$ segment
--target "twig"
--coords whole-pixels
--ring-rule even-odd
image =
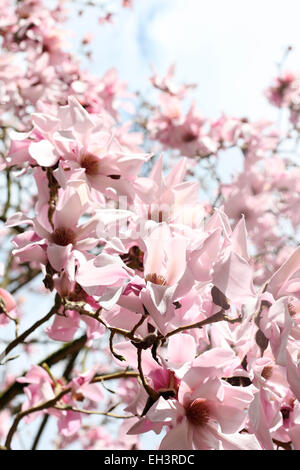
[[[117,354],[114,350],[113,345],[113,340],[114,336],[116,333],[116,331],[112,330],[111,329],[109,340],[109,344],[110,350],[113,356],[117,359],[121,361],[123,361],[126,359],[121,355]]]
[[[37,433],[32,446],[31,450],[36,450],[37,447],[40,439],[45,428],[49,418],[49,414],[46,414],[43,419]],[[68,381],[76,359],[78,355],[79,351],[79,350],[75,351],[68,362],[64,372],[63,377]],[[48,372],[52,378],[53,382],[56,383],[56,381],[51,372],[47,363],[45,362],[44,361],[43,365],[48,367]]]
[[[23,412],[18,413],[9,431],[5,442],[5,446],[7,450],[11,450],[11,445],[12,439],[14,435],[17,430],[18,425],[22,419],[26,416],[35,412],[41,411],[48,408],[54,407],[55,404],[65,395],[71,391],[71,387],[68,388],[60,392],[57,396],[52,399],[37,406],[23,411]]]
[[[166,334],[164,338],[165,339],[169,337],[182,331],[188,330],[190,329],[201,328],[206,325],[225,320],[231,323],[239,322],[241,321],[241,317],[235,318],[236,319],[231,319],[224,314],[224,310],[222,308],[222,310],[211,316],[202,321],[192,324],[180,327]]]
[[[103,412],[99,411],[89,410],[78,408],[73,407],[69,405],[65,406],[55,406],[55,409],[62,410],[62,411],[69,410],[80,413],[91,415],[100,415],[112,417],[120,419],[124,419],[133,418],[136,416],[134,415],[124,415],[126,416],[119,415],[109,412]]]
[[[133,336],[134,336],[134,335],[138,328],[142,325],[149,314],[145,312],[144,315],[143,313],[140,319],[132,329],[130,332],[130,335]]]
[[[155,402],[159,397],[160,396],[158,392],[157,392],[153,389],[149,385],[146,381],[142,368],[142,349],[137,349],[138,368],[140,376],[141,381],[144,388],[148,394],[151,399]]]
[[[84,335],[70,343],[66,344],[58,350],[51,354],[46,358],[39,363],[40,367],[44,362],[50,367],[54,365],[63,360],[70,355],[74,356],[75,354],[79,352],[86,342],[88,336]],[[24,388],[26,384],[14,382],[0,395],[0,410],[5,408],[10,401],[14,399],[18,395],[22,393]],[[64,375],[68,373],[67,367]]]
[[[134,371],[116,371],[116,372],[109,374],[102,375],[98,376],[96,376],[92,379],[92,383],[100,382],[110,380],[116,379],[118,378],[139,377],[139,373]]]
[[[10,207],[11,195],[11,182],[10,169],[7,169],[6,172],[6,179],[7,197],[6,201],[3,211],[1,218],[6,219],[6,216],[8,211]]]
[[[47,413],[43,418],[43,419],[37,433],[32,446],[31,449],[32,450],[36,450],[38,444],[41,436],[45,428],[49,418],[49,416]]]
[[[24,332],[8,345],[5,349],[0,355],[0,365],[2,361],[17,345],[18,345],[23,342],[26,338],[40,326],[44,323],[48,321],[57,311],[60,305],[60,297],[57,293],[55,300],[55,304],[47,314],[35,323],[28,329]]]

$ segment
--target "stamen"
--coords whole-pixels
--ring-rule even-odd
[[[206,424],[209,420],[210,415],[210,411],[206,399],[199,398],[194,400],[186,407],[186,416],[189,422],[194,425],[197,426],[202,426]]]
[[[271,378],[273,371],[273,370],[272,366],[265,366],[262,371],[261,376],[267,380]]]
[[[73,245],[76,239],[76,235],[72,229],[64,227],[58,227],[53,233],[51,237],[51,241],[56,244],[62,246],[66,246],[71,243]]]
[[[193,141],[197,139],[197,137],[194,133],[190,132],[186,132],[183,136],[182,138],[183,142],[188,143]]]
[[[100,169],[101,167],[99,158],[95,155],[91,153],[85,153],[81,158],[81,159],[80,163],[82,168],[86,169],[86,174],[90,176],[95,176],[100,174]]]
[[[160,211],[154,210],[157,208],[149,206],[148,210],[148,214],[147,216],[148,220],[152,220],[157,222],[160,223],[166,220],[166,214],[164,214],[163,210],[158,210]]]
[[[291,316],[292,316],[296,315],[297,311],[296,312],[296,308],[292,303],[288,303],[288,311]]]
[[[163,276],[155,274],[156,273],[151,273],[146,275],[145,280],[146,282],[150,282],[157,285],[166,285],[166,280]]]

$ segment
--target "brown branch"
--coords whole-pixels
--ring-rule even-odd
[[[149,385],[146,381],[142,368],[142,349],[137,349],[138,368],[141,381],[144,388],[147,393],[152,400],[156,401],[159,397],[160,396],[158,392],[157,392],[153,389]]]
[[[96,311],[96,313],[91,312],[87,310],[82,306],[72,302],[68,301],[69,302],[64,303],[64,309],[67,310],[74,310],[81,314],[89,317],[92,318],[97,321],[104,326],[113,333],[113,335],[117,333],[123,336],[124,337],[134,340],[138,340],[138,338],[135,338],[133,333],[130,331],[121,328],[113,327],[108,326],[105,322],[99,315]]]
[[[12,295],[16,293],[19,289],[23,287],[30,282],[40,274],[41,274],[41,270],[39,269],[30,269],[27,273],[23,274],[23,273],[18,277],[20,278],[10,280],[10,284],[16,283],[17,281],[17,286],[11,289],[8,289]]]
[[[49,419],[49,415],[47,413],[43,418],[31,448],[31,450],[36,450],[37,447],[40,439]],[[74,364],[79,352],[79,348],[77,351],[75,351],[68,362],[64,372],[63,377],[68,381],[71,374],[71,372],[74,366]],[[44,366],[45,364],[49,367],[47,363],[43,362]]]
[[[49,417],[49,416],[47,413],[43,418],[37,433],[32,446],[31,449],[32,450],[36,450],[38,444],[41,436],[47,424]]]
[[[49,356],[41,361],[38,365],[42,366],[43,363],[45,363],[50,367],[63,360],[68,356],[78,353],[87,341],[87,337],[88,336],[84,335],[70,343],[66,344],[58,350],[49,355]],[[5,408],[16,396],[22,393],[24,388],[26,384],[14,382],[0,395],[0,410]],[[67,368],[64,374],[68,374]],[[68,375],[66,378],[68,379]]]
[[[292,443],[291,441],[287,442],[282,442],[278,440],[274,439],[273,438],[273,443],[278,447],[280,447],[284,449],[285,450],[292,450],[292,446],[291,448]]]
[[[228,319],[224,313],[224,309],[220,311],[207,318],[206,319],[196,323],[179,327],[176,329],[170,332],[165,335],[164,339],[186,330],[198,328],[201,328],[206,325],[225,320],[232,322],[235,322],[240,321],[240,318],[232,320],[233,319]]]
[[[121,355],[117,354],[114,350],[113,345],[113,340],[114,336],[116,333],[116,331],[112,330],[110,331],[109,344],[110,350],[113,356],[117,359],[121,361],[123,361],[126,359]]]
[[[124,419],[133,418],[136,416],[134,415],[124,415],[126,416],[119,415],[109,412],[104,412],[95,410],[89,410],[78,408],[68,405],[64,406],[55,406],[55,409],[62,410],[62,411],[66,410],[70,410],[76,412],[91,415],[99,415],[112,417],[120,419]]]
[[[6,170],[6,183],[7,195],[6,202],[3,209],[3,214],[2,212],[1,218],[6,219],[6,216],[8,211],[10,207],[11,195],[11,177],[10,173],[11,169],[9,168],[7,169]]]
[[[57,396],[52,399],[37,406],[23,411],[23,412],[18,413],[7,435],[6,441],[5,442],[5,446],[7,450],[11,450],[11,445],[12,439],[14,435],[17,430],[18,425],[22,419],[26,416],[35,412],[41,411],[45,409],[54,407],[55,404],[65,395],[70,392],[71,388],[70,387],[60,392]]]
[[[148,316],[149,316],[148,312],[144,311],[146,312],[140,316],[142,317],[140,319],[132,329],[130,332],[131,337],[134,337],[134,335],[137,330],[144,322],[147,317]]]
[[[97,376],[96,376],[92,379],[92,383],[95,383],[110,380],[121,378],[135,377],[139,377],[139,373],[134,371],[116,371],[116,372],[108,374]]]
[[[35,323],[28,329],[24,332],[8,345],[5,349],[0,355],[0,365],[2,361],[18,344],[23,343],[26,338],[40,326],[44,323],[46,322],[57,312],[60,305],[61,299],[60,301],[60,297],[57,293],[55,300],[55,304],[47,314]]]

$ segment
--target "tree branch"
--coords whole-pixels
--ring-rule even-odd
[[[37,433],[32,446],[31,450],[36,450],[37,447],[40,439],[49,419],[49,415],[48,414],[44,416]],[[72,371],[75,362],[79,352],[79,348],[77,351],[75,351],[68,362],[64,372],[63,377],[68,381]]]
[[[49,416],[47,413],[43,418],[40,426],[37,433],[32,446],[31,449],[32,450],[36,450],[38,444],[41,436],[45,428],[49,418]]]
[[[78,408],[68,405],[64,406],[55,406],[55,409],[63,411],[65,410],[69,410],[80,413],[91,415],[99,415],[112,417],[120,419],[124,419],[133,418],[136,416],[134,415],[124,415],[126,416],[119,415],[109,412],[104,412],[96,410],[89,410]]]
[[[167,334],[163,339],[164,340],[173,335],[186,330],[198,328],[201,328],[206,325],[225,320],[231,323],[241,322],[241,317],[236,318],[232,319],[226,316],[223,309],[222,310],[209,317],[202,321],[192,324],[180,327],[168,333]]]
[[[35,323],[28,329],[24,332],[8,345],[5,349],[0,355],[0,365],[3,360],[15,347],[21,343],[33,332],[40,326],[44,323],[48,321],[57,311],[61,302],[60,297],[57,293],[55,300],[55,304],[47,314]]]
[[[52,399],[37,406],[23,411],[23,412],[18,413],[9,431],[5,442],[5,446],[7,450],[11,450],[11,445],[12,439],[17,429],[19,422],[26,416],[35,412],[41,411],[45,409],[54,407],[55,404],[65,395],[70,392],[71,388],[71,387],[68,388],[60,392],[57,396]]]
[[[51,354],[46,358],[41,361],[38,365],[41,366],[44,362],[50,367],[63,360],[68,356],[79,352],[86,342],[88,336],[84,335],[70,343],[66,344],[58,350]],[[10,401],[14,399],[17,395],[21,394],[26,384],[14,382],[0,395],[0,410],[5,408]]]

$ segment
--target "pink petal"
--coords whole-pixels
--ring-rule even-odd
[[[169,364],[174,367],[180,367],[186,363],[191,361],[195,358],[196,352],[196,345],[195,340],[192,335],[186,334],[181,333],[170,337],[168,347],[168,351],[167,355]]]
[[[216,265],[213,276],[213,282],[215,286],[219,288],[224,295],[229,299],[233,301],[241,301],[249,298],[250,297],[254,297],[255,294],[253,286],[253,271],[248,262],[235,253],[231,251],[227,257]]]
[[[54,146],[50,142],[46,140],[42,140],[38,142],[32,142],[29,146],[29,153],[34,160],[41,166],[46,167],[50,167],[56,164],[59,158]]]
[[[181,424],[175,426],[174,428],[167,432],[160,445],[159,450],[191,450],[193,449],[191,437],[188,433],[188,425],[185,419]]]

